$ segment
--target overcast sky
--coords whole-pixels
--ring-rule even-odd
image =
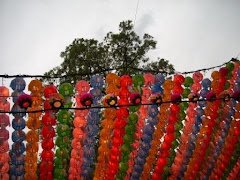
[[[134,20],[137,6],[137,0],[19,0],[0,0],[0,63],[0,74],[41,74],[60,64],[63,60],[60,56],[60,52],[76,38],[94,38],[101,41],[108,31],[117,32],[118,28],[119,22],[125,20]],[[167,59],[174,65],[176,70],[181,72],[204,68],[221,64],[240,54],[240,0],[139,0],[139,4],[135,24],[135,30],[141,35],[148,33],[153,36],[158,43],[156,50],[152,51],[149,55],[153,61],[159,57]]]

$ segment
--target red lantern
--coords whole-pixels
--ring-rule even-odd
[[[46,87],[45,85],[44,92],[44,96],[47,98],[49,98],[53,96],[57,93],[57,88],[53,85],[47,85]]]
[[[54,156],[54,152],[50,150],[43,150],[41,155],[42,161],[53,161]]]

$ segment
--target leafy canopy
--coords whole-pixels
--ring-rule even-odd
[[[149,62],[149,57],[147,57],[147,53],[151,50],[155,49],[157,43],[150,34],[144,34],[142,38],[139,37],[134,30],[133,27],[132,21],[131,20],[120,22],[119,28],[119,32],[115,33],[111,32],[107,33],[102,43],[94,39],[86,39],[82,38],[76,39],[68,46],[66,48],[64,52],[61,52],[61,56],[64,60],[60,66],[58,66],[47,72],[43,75],[50,76],[61,76],[60,82],[68,82],[75,83],[81,79],[88,79],[94,74],[100,74],[105,75],[113,70],[120,75],[126,74],[131,75],[139,73],[139,69],[149,71],[154,71],[159,72],[164,71],[170,74],[174,72],[174,66],[170,64],[168,60],[158,58],[158,60],[154,62]]]

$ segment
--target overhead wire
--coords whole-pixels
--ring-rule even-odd
[[[240,51],[239,53],[236,57],[235,59],[239,59],[238,58],[240,55]]]
[[[212,102],[218,100],[226,101],[232,98],[233,99],[237,99],[238,101],[240,97],[234,97],[228,96],[230,97],[223,97],[211,99],[210,100],[208,99],[189,100],[183,100],[167,101],[163,101],[160,103],[149,103],[135,104],[131,104],[108,106],[89,106],[77,108],[78,107],[73,107],[65,108],[67,107],[54,108],[38,110],[28,111],[1,111],[0,109],[0,114],[3,113],[35,113],[48,111],[59,110],[78,110],[95,109],[113,108],[124,107],[138,106],[143,105],[159,105],[167,103],[179,103],[188,102],[186,103],[192,102],[196,103],[202,101],[210,101]]]
[[[133,26],[135,26],[135,24],[137,16],[139,4],[139,0],[137,0],[137,6],[136,7],[134,21]]]
[[[54,76],[46,75],[30,75],[22,74],[16,75],[0,74],[0,77],[5,78],[12,78],[16,77],[29,78],[42,78],[51,79],[64,78],[68,77],[81,76],[92,75],[101,73],[109,71],[118,70],[122,69],[124,67],[119,67],[117,68],[112,68],[106,69],[99,71],[95,71],[88,73],[67,74],[65,75],[52,75]],[[234,58],[232,58],[232,59],[220,65],[215,66],[207,68],[200,69],[192,71],[180,72],[170,73],[166,71],[158,70],[159,71],[155,70],[147,69],[132,67],[127,67],[130,69],[136,70],[138,71],[148,73],[146,72],[153,73],[161,73],[169,75],[178,74],[191,74],[195,72],[202,71],[206,71],[220,67],[224,66],[225,65],[230,62],[235,62],[239,61],[238,59]]]

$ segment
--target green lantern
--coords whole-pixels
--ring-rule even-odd
[[[174,134],[174,135],[176,139],[181,137],[181,133],[179,131],[175,131]]]
[[[71,117],[70,111],[69,113],[67,110],[60,110],[57,115],[57,120],[58,118],[59,123],[64,124],[69,124]]]
[[[124,162],[120,162],[119,165],[119,170],[122,172],[126,172],[128,168],[128,164]]]
[[[125,130],[126,134],[134,134],[135,132],[135,124],[129,124],[125,126]]]
[[[128,153],[129,154],[130,153],[132,149],[130,145],[126,144],[124,144],[121,148],[122,152]]]
[[[58,136],[56,140],[56,145],[60,148],[68,148],[69,142],[69,138],[67,137],[62,137]]]
[[[59,86],[59,90],[60,94],[62,94],[65,98],[67,96],[71,96],[73,93],[73,86],[69,83],[64,83]]]
[[[134,141],[134,137],[133,136],[129,134],[125,134],[123,138],[124,139],[124,143],[129,144],[133,143]]]
[[[57,130],[57,134],[62,137],[66,136],[70,136],[71,132],[69,126],[64,124],[60,124],[59,126],[58,124]]]
[[[172,143],[172,148],[175,149],[177,148],[179,144],[177,140],[174,140]]]
[[[55,156],[59,159],[69,158],[69,150],[66,148],[60,148],[62,149],[58,148],[56,151]]]
[[[180,120],[179,122],[177,122],[175,126],[176,130],[178,130],[178,131],[182,129],[183,128],[183,124]]]
[[[234,67],[234,64],[230,62],[226,64],[226,68],[230,71],[229,72],[233,71]]]
[[[191,89],[185,88],[182,94],[183,99],[184,98],[188,98],[188,95],[192,92],[189,90]]]
[[[135,112],[139,110],[140,109],[140,105],[136,105],[138,106],[130,106],[129,109],[130,112]]]
[[[187,76],[185,79],[184,84],[185,87],[190,87],[193,83],[193,79],[191,77]]]
[[[129,124],[135,125],[136,124],[138,120],[138,116],[134,113],[132,113],[128,116]]]
[[[60,168],[55,168],[54,171],[54,179],[63,180],[64,180],[67,174],[66,171],[66,169],[62,168],[64,169]]]
[[[144,78],[143,75],[138,74],[136,75],[132,78],[132,79],[134,87],[142,87],[143,86],[145,81],[144,82]]]

